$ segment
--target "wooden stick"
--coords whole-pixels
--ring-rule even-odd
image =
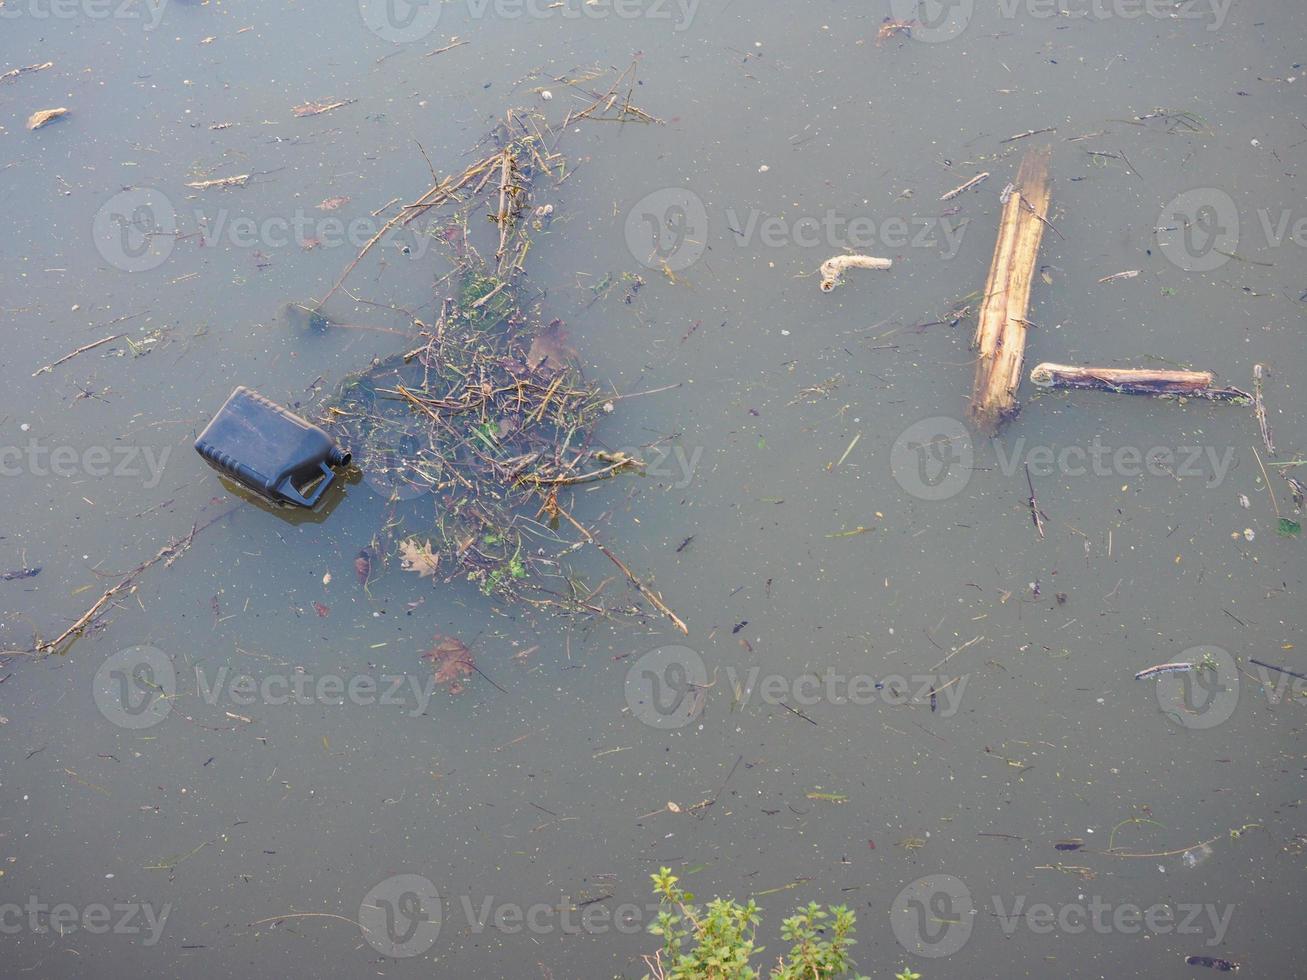
[[[503,272],[503,261],[510,229],[510,213],[512,206],[510,191],[512,180],[513,159],[511,150],[506,148],[502,154],[499,189],[499,202],[497,214],[497,222],[499,226],[499,244],[496,254],[499,272]]]
[[[552,494],[547,504],[549,510],[557,512],[576,528],[587,540],[599,550],[623,572],[634,587],[684,634],[688,636],[688,627],[665,603],[660,596],[641,581],[631,571],[617,556],[601,543],[582,525],[557,503],[556,496]]]
[[[1045,362],[1036,366],[1030,373],[1030,382],[1039,387],[1051,389],[1083,389],[1125,394],[1138,394],[1159,397],[1193,397],[1214,400],[1248,402],[1252,397],[1238,388],[1215,386],[1212,372],[1168,370],[1128,369],[1067,365]]]
[[[983,172],[981,173],[941,196],[938,201],[944,202],[955,198],[967,190],[976,186],[990,176],[989,172]]]
[[[31,377],[36,377],[42,374],[52,372],[54,368],[79,355],[103,345],[124,337],[122,333],[106,337],[81,347],[67,354],[55,361],[39,369]]]
[[[1028,499],[1028,504],[1030,508],[1033,523],[1037,530],[1041,540],[1045,538],[1044,522],[1040,509],[1030,472],[1028,462],[1025,466],[1025,474],[1027,478],[1030,495]]]
[[[1259,363],[1254,365],[1254,388],[1253,395],[1254,412],[1264,444],[1269,454],[1273,456],[1276,452],[1268,422],[1262,396],[1262,388],[1264,372],[1263,366]]]
[[[1005,203],[991,266],[980,308],[974,346],[978,351],[970,412],[972,419],[982,430],[992,433],[1018,411],[1016,393],[1021,380],[1027,325],[1026,320],[1033,274],[1051,197],[1048,168],[1051,155],[1051,146],[1030,151],[1023,160],[1014,186]]]
[[[40,654],[47,654],[55,651],[84,631],[101,611],[121,592],[133,590],[137,579],[146,571],[161,561],[170,566],[190,547],[198,533],[233,513],[241,505],[235,505],[202,524],[193,524],[190,532],[183,538],[172,540],[158,551],[155,556],[143,562],[130,571],[114,585],[103,593],[83,615],[55,639],[37,644],[33,652]]]
[[[1274,490],[1269,479],[1269,477],[1263,464],[1259,453],[1254,445],[1252,448],[1262,474],[1267,490],[1272,502],[1274,511],[1278,520],[1281,518]]]

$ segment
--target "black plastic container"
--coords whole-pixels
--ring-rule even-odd
[[[242,386],[236,388],[194,443],[197,451],[216,470],[273,503],[313,508],[334,479],[333,466],[347,466],[351,459],[351,453],[338,447],[326,432],[249,388]]]

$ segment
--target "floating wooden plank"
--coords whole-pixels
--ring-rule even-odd
[[[1033,368],[1029,377],[1032,384],[1045,389],[1081,389],[1176,398],[1180,397],[1251,403],[1252,395],[1237,388],[1217,386],[1212,372],[1202,371],[1128,369],[1068,365],[1046,362]]]
[[[1007,194],[992,262],[980,308],[973,346],[978,352],[970,414],[977,427],[991,434],[1019,411],[1016,395],[1021,379],[1028,322],[1026,317],[1035,265],[1051,198],[1049,171],[1051,147],[1031,150],[1024,158],[1014,185]]]

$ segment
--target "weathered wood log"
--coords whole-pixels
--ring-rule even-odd
[[[1046,362],[1031,369],[1030,380],[1032,384],[1045,389],[1083,389],[1117,393],[1176,398],[1183,397],[1248,403],[1253,399],[1250,394],[1237,388],[1216,386],[1213,373],[1205,371],[1130,369],[1068,365]]]
[[[978,352],[970,414],[977,427],[991,433],[1018,411],[1016,395],[1021,379],[1028,322],[1026,318],[1033,275],[1051,197],[1049,174],[1050,147],[1031,150],[1022,161],[1016,180],[1007,197],[1001,219],[994,254],[980,308],[973,346]]]

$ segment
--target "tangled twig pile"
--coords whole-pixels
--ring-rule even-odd
[[[564,573],[558,559],[586,542],[594,545],[619,567],[642,596],[683,630],[685,626],[658,596],[566,510],[558,495],[568,488],[644,467],[640,460],[595,445],[596,426],[618,399],[585,377],[559,320],[546,321],[537,301],[528,294],[523,265],[534,233],[546,230],[553,207],[532,208],[532,183],[543,177],[562,178],[567,164],[545,138],[550,131],[537,116],[511,113],[495,133],[497,148],[457,175],[440,180],[365,247],[330,292],[334,293],[383,232],[441,206],[450,206],[449,219],[433,224],[431,233],[448,248],[455,270],[446,278],[451,288],[433,325],[423,328],[424,343],[347,379],[320,419],[351,451],[370,482],[396,502],[428,495],[435,503],[434,526],[400,542],[408,562],[440,582],[460,577],[473,581],[488,595],[589,612],[611,612],[598,606],[595,593]],[[494,255],[483,255],[473,243],[480,210],[494,226]],[[591,105],[594,112],[612,105],[619,81]],[[564,588],[547,588],[541,575],[562,579]],[[576,530],[581,540],[558,534],[560,526]],[[584,110],[569,119],[608,117]],[[627,101],[617,111],[638,120]]]

